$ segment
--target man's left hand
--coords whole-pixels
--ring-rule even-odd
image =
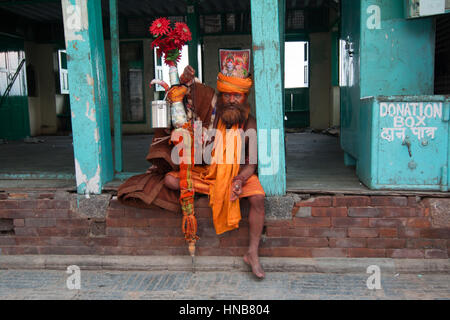
[[[230,201],[234,201],[237,200],[242,193],[242,187],[243,183],[242,180],[234,180],[231,184]]]

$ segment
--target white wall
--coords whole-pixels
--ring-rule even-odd
[[[54,45],[50,44],[38,44],[29,42],[25,42],[25,53],[27,64],[30,64],[34,67],[35,75],[37,97],[29,97],[29,107],[31,134],[33,136],[38,135],[55,134],[57,131],[56,104],[55,96],[56,92],[54,73]]]

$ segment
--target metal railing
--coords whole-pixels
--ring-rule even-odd
[[[11,90],[11,89],[15,82],[25,62],[25,59],[23,59],[20,63],[10,82],[7,87],[5,91],[0,100],[0,108],[1,108],[3,103],[9,94]]]

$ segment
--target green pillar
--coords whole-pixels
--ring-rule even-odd
[[[89,0],[61,0],[62,6],[66,48],[68,60],[68,70],[72,123],[77,189],[79,194],[100,194],[104,184],[113,178],[113,165],[109,115],[108,89],[107,84],[102,21],[101,2]]]
[[[267,196],[281,196],[286,194],[286,173],[284,131],[284,116],[283,112],[284,100],[284,25],[285,0],[251,0],[251,9],[253,52],[256,107],[256,114],[258,130],[258,162],[259,178]]]
[[[112,91],[113,103],[114,125],[114,148],[115,170],[117,172],[123,172],[122,137],[121,102],[121,87],[120,64],[120,52],[119,31],[118,8],[118,0],[110,0],[110,21],[111,43],[112,78]]]
[[[199,72],[198,65],[198,55],[199,33],[200,31],[199,24],[198,5],[196,0],[187,0],[187,24],[192,34],[192,40],[188,44],[189,63],[196,71],[199,77],[198,70]],[[178,70],[181,72],[184,70]]]

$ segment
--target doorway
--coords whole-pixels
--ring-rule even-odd
[[[285,44],[285,88],[284,92],[285,96],[285,128],[305,128],[310,126],[309,107],[309,41],[287,41]]]

